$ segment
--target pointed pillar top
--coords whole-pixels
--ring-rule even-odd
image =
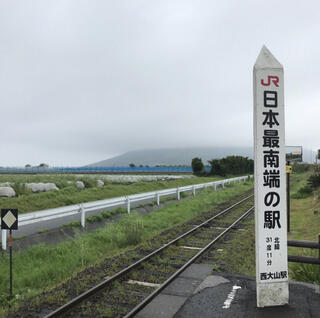
[[[281,64],[273,55],[268,49],[265,45],[264,45],[261,50],[257,59],[254,66],[254,69],[267,69],[265,68],[272,69],[283,69],[283,67]]]

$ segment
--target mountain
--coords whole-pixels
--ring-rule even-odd
[[[154,149],[131,151],[115,157],[105,160],[90,164],[87,166],[127,166],[131,163],[138,165],[148,165],[152,166],[157,165],[191,165],[191,160],[195,157],[200,157],[205,165],[207,161],[216,158],[221,158],[230,155],[240,155],[246,157],[253,158],[253,147],[195,147],[193,148],[172,148]]]

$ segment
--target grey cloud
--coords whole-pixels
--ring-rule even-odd
[[[0,2],[0,103],[2,111],[0,116],[2,153],[6,153],[0,165],[21,165],[32,160],[47,161],[55,165],[78,165],[102,160],[109,156],[130,150],[145,148],[224,145],[252,145],[252,68],[262,44],[266,44],[285,68],[286,132],[287,144],[302,144],[309,147],[320,148],[318,137],[319,99],[320,47],[317,40],[320,24],[320,5],[315,1],[300,2],[296,1],[269,1],[265,3],[254,1],[229,1],[223,2],[174,0],[158,1],[152,0],[128,1],[38,1],[37,0]]]

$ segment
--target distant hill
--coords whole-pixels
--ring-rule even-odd
[[[239,155],[253,159],[253,147],[200,147],[198,148],[172,148],[154,149],[131,151],[115,157],[87,165],[90,166],[127,166],[131,163],[138,165],[148,165],[152,166],[157,165],[191,165],[191,160],[195,157],[200,157],[205,165],[209,162],[206,161],[216,158],[220,158],[231,155]]]

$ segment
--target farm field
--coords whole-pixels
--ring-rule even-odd
[[[247,183],[227,186],[224,190],[215,192],[211,189],[201,190],[195,198],[189,197],[184,201],[172,204],[146,215],[140,216],[134,213],[125,216],[118,222],[83,236],[79,233],[78,237],[71,241],[65,242],[53,247],[42,245],[35,246],[25,251],[16,253],[14,257],[15,266],[14,270],[15,280],[14,284],[16,299],[12,302],[15,307],[24,300],[32,298],[36,302],[40,300],[34,296],[45,290],[51,288],[64,281],[71,276],[91,265],[99,263],[107,257],[114,257],[142,243],[146,247],[150,239],[161,232],[187,221],[194,217],[213,209],[219,204],[228,200],[236,195],[252,189],[253,185],[252,181]],[[8,280],[8,261],[7,257],[0,257],[0,276],[6,278],[0,281],[0,301],[3,305],[1,314],[5,317]]]
[[[185,176],[152,176],[148,175],[144,177],[147,181],[141,180],[142,176],[104,176],[94,175],[90,176],[64,175],[0,175],[0,183],[10,182],[15,190],[18,196],[10,198],[0,198],[0,208],[5,208],[9,207],[19,209],[19,213],[29,212],[69,205],[86,202],[139,193],[195,184],[219,180],[223,178],[215,177],[193,177],[189,175]],[[54,191],[35,193],[25,187],[23,183],[33,183],[31,182],[55,183],[60,191]],[[82,190],[78,190],[75,184],[76,181],[82,181],[86,188]],[[97,187],[97,179],[104,180],[104,187]],[[152,181],[149,180],[156,179]]]

